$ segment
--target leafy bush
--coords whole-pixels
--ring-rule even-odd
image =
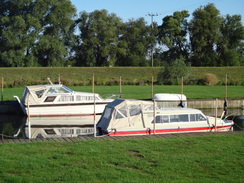
[[[164,69],[160,72],[158,76],[158,80],[159,84],[177,85],[181,83],[181,79],[183,76],[185,80],[186,79],[190,76],[191,71],[191,67],[186,64],[183,58],[179,58],[181,59],[177,59],[171,63],[166,65]]]
[[[204,79],[204,81],[205,85],[212,86],[216,85],[218,83],[218,79],[216,75],[211,73],[206,73]]]

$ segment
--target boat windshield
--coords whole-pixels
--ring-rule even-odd
[[[48,91],[48,93],[70,93],[74,91],[64,86],[54,86],[56,87],[51,87]]]
[[[75,92],[71,89],[66,87],[67,86],[63,86],[61,87],[68,91],[72,93],[73,92]]]

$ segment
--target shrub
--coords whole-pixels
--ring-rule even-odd
[[[206,73],[204,79],[204,81],[205,85],[212,86],[216,85],[218,83],[218,79],[216,75],[211,73]]]
[[[185,80],[186,79],[190,76],[191,71],[191,67],[186,64],[183,58],[179,58],[181,59],[177,59],[171,63],[165,66],[165,67],[160,73],[159,71],[158,80],[159,84],[177,85],[181,83],[181,79],[183,76]]]

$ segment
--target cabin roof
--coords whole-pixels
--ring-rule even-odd
[[[163,93],[157,93],[159,94],[155,94],[153,98],[153,100],[158,101],[181,101],[179,100],[185,101],[187,100],[186,96],[183,94],[179,94]]]

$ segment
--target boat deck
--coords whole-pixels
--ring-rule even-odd
[[[240,134],[244,134],[244,131],[228,131],[226,132],[200,132],[182,133],[178,133],[162,134],[158,134],[131,136],[96,136],[98,137],[90,136],[70,137],[50,138],[46,138],[26,139],[2,139],[0,140],[0,144],[17,143],[22,143],[41,142],[76,142],[82,140],[86,141],[89,140],[115,140],[134,139],[139,139],[156,138],[160,138],[164,139],[168,138],[185,137],[191,137],[204,136],[227,135],[231,135]]]

